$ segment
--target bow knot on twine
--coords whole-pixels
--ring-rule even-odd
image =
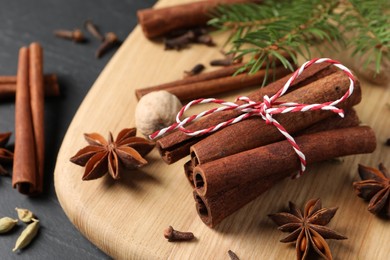
[[[259,116],[264,120],[267,125],[273,125],[278,129],[281,134],[285,136],[298,156],[301,164],[301,168],[299,173],[294,178],[298,177],[303,174],[306,168],[306,161],[305,156],[301,151],[294,139],[278,121],[273,118],[273,115],[294,112],[301,112],[319,110],[324,110],[331,111],[338,114],[339,116],[344,117],[344,113],[342,109],[335,106],[345,100],[353,93],[355,79],[351,71],[346,67],[337,61],[328,58],[312,59],[306,62],[297,70],[293,74],[280,90],[277,93],[270,97],[266,95],[263,97],[263,101],[256,102],[244,96],[240,96],[235,100],[245,102],[242,104],[238,104],[218,99],[211,98],[205,99],[203,98],[191,101],[180,110],[176,117],[176,122],[170,126],[155,132],[148,137],[151,139],[155,139],[167,133],[177,129],[191,136],[197,136],[214,132],[220,129],[246,119],[253,116]],[[343,71],[348,76],[350,83],[348,90],[342,97],[334,101],[330,101],[320,104],[303,104],[291,102],[278,102],[277,99],[285,94],[296,78],[307,68],[314,64],[325,63],[329,63]],[[210,127],[194,131],[185,128],[184,126],[189,123],[207,115],[218,112],[229,110],[236,110],[242,113],[238,116]],[[222,106],[210,109],[202,112],[196,115],[192,115],[182,120],[180,119],[187,110],[192,106],[207,103],[215,103]]]

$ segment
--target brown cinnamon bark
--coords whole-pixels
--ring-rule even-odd
[[[229,4],[247,2],[252,2],[248,0],[214,0],[212,1],[202,1],[178,5],[156,9],[144,9],[137,12],[138,21],[141,26],[145,36],[148,38],[152,38],[163,35],[173,30],[205,25],[210,18],[209,12],[219,4]]]
[[[16,89],[16,76],[0,76],[0,99],[8,99],[13,98],[15,97]],[[56,74],[46,74],[48,75],[44,75],[44,92],[45,96],[50,97],[55,97],[60,95],[59,87],[58,83],[58,79]]]
[[[195,161],[200,164],[215,160],[220,158],[244,151],[281,140],[285,138],[275,126],[266,124],[266,122],[258,117],[253,117],[225,128],[209,136],[195,144],[191,148],[191,157],[196,157]],[[349,79],[341,70],[298,89],[278,99],[281,102],[295,102],[305,104],[320,104],[329,101],[336,100],[342,96],[349,88]],[[279,114],[273,116],[287,131],[289,134],[293,134],[304,129],[335,114],[329,111],[318,111],[311,111]],[[356,80],[353,94],[346,100],[338,105],[339,108],[347,109],[357,104],[361,101],[361,96],[360,83]]]
[[[336,129],[340,129],[353,127],[358,126],[360,122],[356,112],[354,109],[348,109],[345,113],[344,119],[337,115],[332,116],[313,125],[295,134],[294,137],[306,134],[309,134]],[[189,180],[190,184],[194,187],[193,172],[194,167],[195,167],[199,164],[193,156],[184,166],[185,177]]]
[[[189,154],[191,145],[206,137],[206,135],[196,137],[192,137],[180,131],[175,131],[157,140],[157,147],[164,161],[169,164],[173,163]],[[310,67],[301,74],[293,83],[290,89],[292,91],[331,74],[335,73],[338,70],[327,64],[317,64]],[[239,115],[239,112],[235,111],[225,111],[210,115],[191,124],[188,128],[192,130],[199,130],[229,119]],[[255,91],[248,97],[255,101],[259,101],[263,99],[264,95],[273,96],[287,81],[291,75],[288,75],[277,81]]]
[[[287,141],[281,141],[220,159],[197,166],[194,170],[194,177],[195,183],[194,196],[198,213],[203,222],[212,228],[225,218],[257,197],[271,187],[280,180],[300,169],[300,163],[296,154]],[[376,144],[375,134],[371,128],[366,126],[361,126],[339,130],[333,130],[297,137],[296,140],[305,156],[308,164],[323,161],[336,157],[362,153],[369,153],[375,150]]]
[[[163,84],[159,85],[135,90],[135,93],[138,100],[143,96],[151,92],[156,91],[169,89],[173,87],[186,85],[216,79],[231,76],[240,68],[245,64],[238,64],[226,67],[209,72],[193,76]]]
[[[219,69],[193,76],[159,85],[135,90],[135,93],[138,100],[143,96],[153,91],[166,90],[177,96],[180,100],[184,101],[205,96],[206,94],[202,92],[202,89],[206,89],[207,93],[216,94],[227,92],[230,89],[225,85],[231,85],[240,80],[240,78],[235,79],[231,78],[237,70],[246,65],[243,63],[240,63],[224,67]],[[280,60],[270,57],[269,60],[277,69],[274,76],[273,72],[269,73],[277,79],[289,73],[287,69],[283,69]],[[241,77],[243,81],[238,85],[229,87],[240,88],[247,86],[245,85],[251,86],[250,79],[245,79],[244,75],[247,71],[241,73],[241,75],[236,75],[236,77]],[[283,56],[292,63],[293,63],[291,56],[287,52],[282,52],[279,54]],[[258,81],[253,83],[255,85],[259,85],[263,80],[264,75],[260,73]],[[260,68],[265,70],[265,64]]]
[[[29,79],[30,83],[30,102],[32,113],[33,132],[35,139],[35,151],[37,166],[36,186],[34,192],[35,193],[41,193],[43,189],[44,171],[44,154],[45,150],[44,127],[44,91],[43,68],[43,51],[41,46],[37,43],[32,43],[30,46],[30,75]]]
[[[214,95],[234,90],[242,89],[247,87],[259,85],[259,88],[266,75],[266,69],[259,71],[252,75],[245,74],[241,74],[234,76],[230,76],[222,78],[185,85],[166,88],[165,90],[177,96],[179,100],[184,101],[192,100],[203,97],[211,97]],[[274,69],[271,73],[273,73],[276,79],[280,78],[290,73],[291,71],[281,66]]]
[[[37,187],[37,178],[36,180],[37,173],[35,156],[35,145],[30,102],[29,77],[29,51],[27,47],[22,47],[19,52],[19,59],[17,77],[17,86],[15,106],[15,142],[14,161],[12,179],[12,183],[13,187],[18,189],[18,191],[24,194],[30,194],[35,192]]]

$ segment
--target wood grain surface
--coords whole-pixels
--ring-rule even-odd
[[[352,187],[352,182],[358,180],[357,163],[376,167],[381,161],[390,168],[390,147],[383,145],[390,136],[390,108],[386,105],[390,100],[390,88],[385,86],[374,86],[362,80],[363,102],[356,107],[362,123],[370,125],[376,133],[378,142],[376,151],[371,154],[345,157],[340,162],[326,162],[310,167],[304,176],[296,180],[286,179],[228,218],[214,229],[210,229],[201,221],[196,212],[191,188],[184,176],[183,165],[188,157],[172,165],[166,165],[155,150],[148,157],[149,165],[122,178],[115,182],[107,176],[94,181],[81,181],[83,168],[69,162],[69,158],[86,145],[83,133],[98,132],[106,136],[110,130],[116,135],[122,128],[135,126],[134,111],[136,104],[135,89],[170,81],[181,78],[183,72],[198,63],[208,64],[211,59],[220,57],[219,49],[202,46],[193,46],[189,49],[180,51],[164,51],[162,44],[146,40],[138,26],[105,68],[82,103],[68,130],[59,153],[55,170],[55,185],[58,198],[65,212],[71,221],[86,237],[110,256],[121,259],[228,259],[228,249],[232,250],[242,259],[295,259],[295,249],[293,245],[278,243],[286,235],[278,231],[267,215],[287,208],[289,200],[302,207],[309,198],[321,198],[324,207],[338,206],[339,210],[328,226],[348,237],[345,241],[328,241],[335,259],[388,259],[390,252],[390,222],[374,216],[367,211],[367,203],[356,196]],[[187,243],[168,243],[163,236],[163,230],[170,225],[180,230],[193,231],[197,239]],[[181,2],[177,0],[161,0],[157,6],[169,5]],[[218,97],[232,100],[239,92]],[[217,43],[223,43],[223,35],[216,35]],[[202,107],[191,111],[195,112],[206,108]]]

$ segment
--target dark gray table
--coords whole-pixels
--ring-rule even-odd
[[[95,51],[100,43],[88,34],[89,42],[85,44],[75,44],[69,41],[55,38],[52,33],[55,29],[65,29],[82,28],[85,19],[91,19],[98,25],[102,32],[114,31],[123,41],[136,25],[136,10],[152,6],[157,1],[153,0],[128,0],[116,1],[92,0],[88,1],[72,0],[61,1],[57,0],[16,0],[12,1],[0,0],[0,75],[15,75],[18,61],[18,51],[21,46],[27,45],[34,41],[40,42],[44,49],[44,67],[45,73],[54,73],[58,74],[61,91],[61,98],[47,99],[45,111],[46,122],[45,126],[46,136],[46,146],[45,193],[37,198],[30,198],[20,194],[11,187],[11,177],[0,177],[0,217],[7,216],[16,218],[15,207],[27,208],[35,212],[41,221],[42,227],[36,239],[24,250],[17,254],[11,252],[17,238],[26,225],[20,223],[14,231],[7,235],[0,235],[0,259],[104,259],[109,258],[80,234],[70,222],[62,210],[56,197],[53,182],[53,174],[57,153],[59,149],[64,135],[71,120],[84,97],[114,52],[109,53],[99,60],[95,58]],[[6,102],[0,101],[0,132],[10,131],[14,133],[14,101]],[[10,144],[14,142],[13,135]]]

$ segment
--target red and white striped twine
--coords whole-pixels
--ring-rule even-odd
[[[281,89],[272,97],[264,96],[262,102],[255,102],[244,96],[238,97],[236,101],[244,101],[245,103],[241,105],[232,102],[211,98],[205,99],[203,98],[191,101],[180,110],[176,117],[176,122],[170,126],[155,132],[148,137],[151,139],[155,139],[169,132],[177,129],[191,136],[196,136],[214,132],[229,125],[231,125],[253,116],[260,116],[268,124],[274,125],[287,139],[300,159],[301,169],[299,173],[292,178],[296,178],[302,175],[306,168],[306,159],[299,146],[294,139],[279,122],[274,119],[272,115],[293,112],[303,112],[311,110],[327,110],[336,113],[344,118],[343,110],[336,107],[336,105],[345,100],[353,93],[355,79],[351,71],[339,62],[328,58],[316,58],[305,63],[297,70],[293,74]],[[325,62],[330,63],[344,72],[348,76],[350,83],[348,91],[340,98],[334,101],[331,101],[320,104],[302,104],[290,102],[284,103],[276,102],[277,99],[285,94],[295,79],[307,68],[314,64],[324,63]],[[207,128],[195,131],[189,130],[183,126],[187,124],[209,114],[228,110],[237,110],[243,113],[236,117]],[[190,116],[182,120],[180,119],[187,110],[192,106],[207,103],[215,103],[222,106],[204,111],[196,115]],[[272,106],[277,105],[277,107]]]

